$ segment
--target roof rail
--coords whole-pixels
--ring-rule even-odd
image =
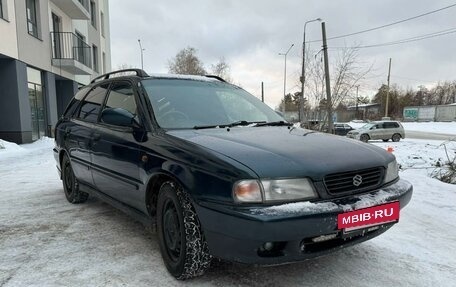
[[[213,78],[218,80],[222,82],[226,82],[224,79],[219,76],[215,75],[203,75],[208,78]]]
[[[127,72],[136,72],[136,76],[141,77],[149,77],[149,76],[144,70],[140,69],[122,69],[124,70],[119,70],[104,74],[95,78],[91,81],[91,84],[96,82],[99,80],[105,80],[110,78],[110,76],[115,74]]]

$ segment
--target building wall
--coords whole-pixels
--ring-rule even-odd
[[[31,120],[30,107],[28,95],[27,78],[26,66],[24,63],[11,59],[0,59],[0,138],[11,141],[21,143],[26,142],[30,142],[32,137],[31,133],[32,129],[31,124]]]
[[[32,141],[32,117],[27,74],[27,65],[39,70],[42,77],[46,136],[52,136],[51,131],[58,119],[77,90],[80,84],[88,84],[91,79],[99,75],[106,66],[105,72],[109,72],[111,68],[109,13],[108,0],[96,0],[96,29],[92,27],[90,19],[86,20],[79,20],[73,18],[87,18],[89,14],[79,6],[78,0],[37,0],[37,11],[38,37],[31,35],[28,31],[26,0],[2,0],[5,20],[0,18],[0,138],[18,143],[24,143]],[[51,35],[53,29],[52,12],[61,18],[61,32],[81,33],[85,37],[85,41],[91,48],[94,43],[98,49],[98,73],[80,63],[73,66],[62,66],[62,61],[52,61],[53,53],[53,47]],[[104,36],[101,35],[101,11],[104,15]],[[90,73],[90,75],[79,75],[83,72]],[[103,66],[103,52],[106,62]]]
[[[26,1],[18,0],[20,1],[15,1],[15,9],[17,33],[19,61],[20,60],[34,67],[44,70],[51,71],[51,49],[50,32],[48,24],[49,23],[48,14],[48,1],[37,1],[37,10],[36,12],[38,20],[38,39],[28,33],[27,24],[26,5]]]
[[[19,57],[18,56],[17,39],[16,25],[15,6],[15,0],[3,0],[4,5],[4,17],[7,19],[0,19],[0,33],[1,37],[0,46],[0,52],[7,56],[15,58]]]

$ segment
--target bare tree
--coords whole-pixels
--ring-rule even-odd
[[[226,62],[224,58],[222,56],[216,64],[212,64],[211,67],[211,73],[222,78],[226,81],[228,82],[232,82],[232,80],[230,74],[230,65]]]
[[[341,51],[336,59],[333,75],[332,92],[332,102],[333,108],[335,107],[345,100],[350,96],[354,94],[353,91],[358,83],[369,74],[372,69],[372,65],[367,66],[360,62],[358,58],[358,48],[346,48]]]
[[[176,56],[168,62],[169,73],[179,74],[200,75],[205,75],[206,71],[201,60],[197,56],[197,50],[192,47],[188,47],[178,52]]]
[[[347,101],[351,100],[356,93],[356,85],[372,71],[372,65],[367,65],[359,61],[358,53],[358,49],[356,48],[347,48],[340,50],[338,54],[333,55],[333,60],[331,63],[331,78],[332,108],[333,110],[342,103],[347,106]],[[305,84],[306,88],[306,97],[309,103],[318,114],[320,114],[322,100],[326,98],[325,85],[325,76],[323,59],[320,52],[310,51],[306,56],[306,80]]]

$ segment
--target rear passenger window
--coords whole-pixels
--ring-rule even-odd
[[[109,84],[105,84],[97,87],[90,92],[84,100],[81,106],[79,114],[79,118],[86,121],[93,122],[97,122],[101,107],[104,101]]]
[[[399,126],[399,124],[395,122],[386,122],[388,123],[384,123],[386,129],[387,128],[398,128]]]

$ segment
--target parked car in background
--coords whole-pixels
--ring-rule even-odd
[[[353,130],[347,133],[347,137],[351,138],[358,139],[364,142],[368,142],[370,140],[383,140],[385,143],[391,139],[393,142],[397,142],[405,138],[405,132],[403,127],[400,122],[396,121],[375,121],[367,124],[358,129]]]
[[[294,262],[326,254],[376,237],[398,222],[400,211],[411,200],[413,189],[411,184],[399,178],[397,161],[393,155],[380,148],[332,135],[315,132],[291,125],[265,104],[241,88],[213,76],[147,75],[144,71],[134,69],[135,75],[115,77],[115,72],[98,77],[89,85],[80,89],[56,125],[54,155],[63,183],[63,190],[68,201],[75,204],[85,202],[90,194],[95,196],[122,210],[147,225],[156,225],[158,242],[164,263],[170,273],[178,279],[186,279],[201,275],[208,268],[213,257],[242,263],[270,265]]]
[[[334,123],[334,134],[343,136],[348,135],[346,134],[350,131],[355,129],[348,124],[344,123]]]

